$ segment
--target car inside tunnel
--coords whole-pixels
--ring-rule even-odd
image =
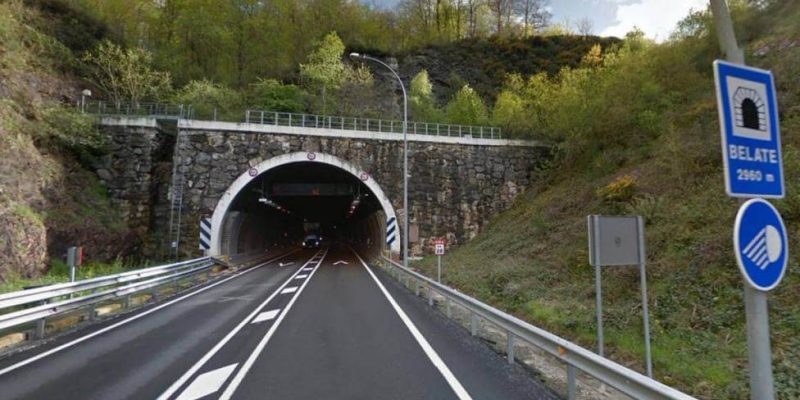
[[[378,198],[364,183],[362,179],[345,170],[329,164],[314,162],[295,162],[272,168],[256,176],[237,193],[226,214],[222,226],[222,251],[229,255],[256,252],[273,248],[283,248],[303,245],[306,239],[313,235],[318,238],[319,245],[341,242],[351,245],[369,258],[382,252],[385,223],[385,213]],[[317,246],[309,241],[308,246]]]

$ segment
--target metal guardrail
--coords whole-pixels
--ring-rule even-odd
[[[216,264],[209,256],[176,263],[137,270],[85,280],[44,286],[0,295],[0,331],[33,322],[41,322],[36,330],[43,330],[45,319],[105,300],[123,298],[127,300],[126,296],[208,271]],[[37,332],[37,336],[41,336],[44,332]]]
[[[91,114],[100,115],[116,116],[121,115],[155,117],[165,119],[176,119],[189,118],[191,114],[191,107],[187,107],[182,104],[154,103],[148,103],[142,102],[138,103],[126,102],[87,101],[83,103],[78,102],[78,107],[82,112]]]
[[[256,110],[246,110],[244,123],[252,123],[266,125],[328,129],[361,131],[385,133],[403,133],[403,121],[350,117],[292,113]],[[501,128],[495,127],[459,125],[409,121],[407,127],[407,134],[414,134],[451,137],[468,137],[484,139],[502,139]]]
[[[508,361],[514,363],[514,340],[518,339],[535,346],[567,364],[567,393],[570,400],[575,399],[577,395],[576,384],[576,371],[581,371],[603,382],[636,399],[658,399],[689,400],[693,397],[607,359],[564,339],[501,311],[418,273],[405,268],[395,261],[382,257],[386,262],[388,271],[396,273],[396,279],[402,282],[400,273],[404,274],[415,281],[417,291],[423,286],[427,286],[429,305],[433,305],[433,292],[444,297],[449,311],[449,302],[454,302],[469,311],[472,335],[476,335],[478,318],[488,321],[505,331],[508,337]]]

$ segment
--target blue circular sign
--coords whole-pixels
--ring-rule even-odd
[[[743,275],[749,284],[758,290],[767,291],[773,289],[781,280],[785,274],[788,257],[788,243],[785,225],[779,213],[772,204],[762,199],[757,198],[749,200],[742,205],[737,215],[734,230],[734,247],[738,264]]]

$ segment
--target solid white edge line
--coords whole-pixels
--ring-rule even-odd
[[[300,272],[301,266],[279,287],[263,302],[258,306],[219,342],[210,350],[177,380],[164,392],[158,398],[158,400],[165,400],[172,396],[185,383],[210,359],[245,326],[270,302],[287,284],[293,280],[294,276]]]
[[[472,398],[444,362],[410,319],[378,279],[365,262],[358,254],[355,250],[351,249],[361,263],[371,276],[394,309],[430,360],[439,371],[458,397],[460,400],[471,400]]]
[[[319,260],[314,269],[309,275],[309,278],[305,280],[296,293],[287,305],[262,339],[236,374],[218,400],[229,400],[243,380],[245,376],[248,372],[269,341],[304,289],[308,284],[315,273],[323,262],[328,252],[327,248],[325,252]]]
[[[129,318],[89,334],[27,359],[0,370],[0,376],[1,376],[26,365],[34,362],[71,347],[109,331],[124,325],[183,300],[203,292],[228,281],[286,257],[300,251],[295,250],[253,267],[247,269],[222,280],[201,288],[195,291],[160,305]]]

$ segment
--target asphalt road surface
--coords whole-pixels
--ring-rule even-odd
[[[349,248],[335,245],[330,248],[304,250],[209,283],[164,302],[59,337],[43,345],[0,360],[0,399],[470,399],[553,399],[558,398],[518,366],[510,365],[500,356],[379,271],[368,266]]]

